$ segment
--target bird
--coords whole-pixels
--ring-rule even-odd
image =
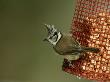
[[[46,24],[44,24],[44,26],[47,30],[48,34],[46,38],[45,37],[44,41],[48,41],[53,47],[53,48],[55,51],[57,53],[63,57],[63,58],[68,60],[70,62],[73,60],[77,60],[86,53],[89,52],[94,53],[98,53],[100,51],[99,48],[91,47],[82,46],[75,38],[75,37],[68,33],[69,34],[63,33],[57,29],[54,25]]]

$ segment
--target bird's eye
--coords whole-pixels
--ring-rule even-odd
[[[55,31],[54,36],[57,35],[57,31],[56,33]]]

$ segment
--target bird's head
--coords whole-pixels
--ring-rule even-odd
[[[60,39],[62,35],[60,31],[57,30],[54,26],[55,25],[51,25],[45,24],[45,26],[48,32],[48,36],[44,39],[44,41],[48,41],[49,42],[53,45],[55,46]]]

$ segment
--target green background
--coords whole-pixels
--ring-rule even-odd
[[[79,79],[76,77],[65,72],[63,72],[61,67],[62,65],[63,59],[53,50],[51,45],[49,43],[41,41],[47,36],[46,30],[43,26],[44,23],[50,24],[54,24],[59,29],[65,32],[69,32],[74,12],[73,10],[75,5],[75,0],[0,0],[0,82],[90,82],[87,80],[83,79]]]

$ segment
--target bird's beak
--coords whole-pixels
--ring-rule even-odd
[[[42,40],[44,41],[48,41],[46,37],[45,39]]]

